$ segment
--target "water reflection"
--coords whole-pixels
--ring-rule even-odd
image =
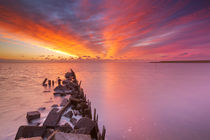
[[[43,106],[47,108],[46,111],[50,110],[52,104],[60,102],[61,98],[53,96],[53,89],[45,89],[40,85],[45,77],[54,80],[59,76],[63,76],[65,72],[72,68],[76,71],[78,79],[82,80],[82,85],[88,98],[92,101],[92,106],[97,108],[99,116],[99,124],[105,124],[107,131],[107,139],[110,140],[132,139],[136,140],[140,139],[161,140],[184,140],[188,139],[193,140],[206,140],[210,139],[209,129],[210,131],[210,111],[208,107],[210,104],[210,88],[209,84],[210,70],[210,65],[206,64],[159,64],[137,63],[47,63],[1,63],[0,66],[0,120],[1,124],[0,129],[0,139],[13,139],[19,125],[26,124],[25,113],[28,111],[35,110]],[[51,92],[42,92],[45,90],[51,90]],[[42,113],[43,116],[47,114]]]

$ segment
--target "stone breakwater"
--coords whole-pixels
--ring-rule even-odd
[[[20,126],[16,135],[15,140],[94,140],[104,140],[106,131],[104,125],[101,133],[98,126],[98,116],[95,108],[92,116],[91,101],[87,100],[83,90],[81,87],[81,80],[79,83],[73,70],[65,74],[65,80],[62,81],[59,77],[58,80],[58,86],[54,90],[54,96],[62,96],[66,97],[61,102],[60,106],[56,105],[57,104],[52,105],[52,110],[48,114],[44,121],[35,123],[33,122],[39,120],[41,115],[39,111],[35,111],[27,112],[26,118],[29,125]],[[42,86],[48,86],[54,85],[54,81],[48,80],[48,84],[46,84],[47,78],[43,82]],[[41,110],[45,110],[45,106],[38,109]]]

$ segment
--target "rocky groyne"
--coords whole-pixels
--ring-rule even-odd
[[[64,96],[64,97],[59,107],[57,104],[52,105],[52,108],[43,122],[36,123],[32,125],[31,122],[39,119],[41,115],[39,111],[33,111],[27,112],[26,117],[29,125],[20,126],[16,135],[15,140],[94,140],[104,140],[106,131],[105,127],[103,125],[102,133],[100,132],[98,124],[98,116],[95,108],[92,114],[91,102],[87,99],[85,94],[81,86],[81,81],[79,82],[76,77],[76,75],[73,70],[65,74],[65,80],[62,81],[59,77],[58,80],[58,86],[54,90],[54,96]],[[48,80],[45,78],[42,84],[44,86],[49,86],[54,85],[54,81]],[[44,110],[45,108],[44,106],[38,110]]]

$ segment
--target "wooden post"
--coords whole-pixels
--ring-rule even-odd
[[[94,121],[96,121],[96,109],[94,107]]]
[[[96,121],[98,124],[98,113],[96,117]]]
[[[43,86],[47,86],[47,83],[46,85],[47,78],[45,78],[42,84]]]
[[[48,80],[48,86],[51,86],[51,80]]]
[[[102,140],[105,140],[105,135],[106,131],[105,126],[103,126],[102,135]]]

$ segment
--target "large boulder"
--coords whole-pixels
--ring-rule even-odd
[[[61,117],[60,113],[59,113],[57,108],[53,108],[49,113],[44,123],[43,122],[43,126],[45,126],[51,128],[55,128],[57,125]]]
[[[92,140],[90,135],[78,134],[70,133],[56,132],[53,137],[49,140]]]
[[[28,122],[31,122],[32,120],[40,118],[40,112],[38,111],[34,111],[30,112],[27,112],[26,119],[27,117]]]
[[[45,127],[33,126],[20,126],[16,135],[15,140],[17,140],[21,138],[25,138],[38,137],[43,137],[44,133],[45,133],[46,129]]]
[[[41,137],[34,137],[30,138],[21,138],[18,140],[43,140],[43,138]]]
[[[58,127],[57,130],[61,132],[68,133],[70,133],[72,131],[72,127],[67,123],[66,123],[63,125]]]
[[[74,129],[79,129],[84,128],[85,129],[85,133],[88,134],[90,134],[92,138],[96,138],[97,136],[97,132],[96,123],[90,119],[86,117],[81,118],[79,121],[78,121],[74,127]]]

